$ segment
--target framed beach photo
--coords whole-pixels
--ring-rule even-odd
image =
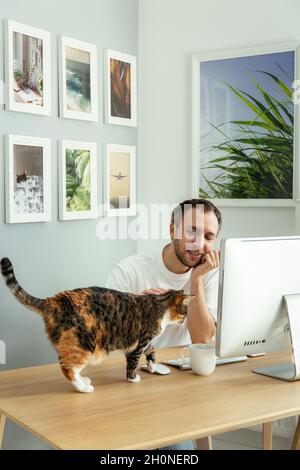
[[[98,109],[97,52],[97,48],[95,45],[70,38],[61,35],[59,45],[60,79],[59,87],[60,93],[60,116],[64,118],[76,119],[88,121],[98,121]]]
[[[108,49],[106,48],[104,58],[105,62],[104,66],[105,72],[104,71],[105,80],[104,84],[105,94],[105,122],[109,124],[114,124],[130,126],[137,126],[137,70],[136,57],[131,55],[126,54]]]
[[[14,135],[8,135],[6,138],[6,179],[5,183],[6,201],[6,223],[19,223],[51,221],[51,188],[50,139],[24,136]]]
[[[298,65],[299,47],[296,43],[269,46],[202,54],[193,56],[192,142],[192,177],[193,197],[202,197],[210,199],[220,206],[293,207],[300,197],[299,190],[299,106],[294,106],[293,93],[294,82],[299,79]]]
[[[60,144],[60,174],[59,183],[60,189],[59,202],[59,212],[60,220],[92,219],[97,217],[97,150],[96,143],[63,140]]]
[[[9,20],[6,21],[6,110],[15,111],[44,115],[51,115],[51,80],[50,63],[51,59],[50,44],[50,33],[39,29]]]
[[[106,144],[105,149],[104,178],[104,200],[105,216],[132,216],[136,215],[136,166],[135,162],[136,150],[134,146]]]

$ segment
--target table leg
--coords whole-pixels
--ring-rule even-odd
[[[0,449],[2,448],[2,444],[3,440],[5,427],[6,417],[3,413],[0,412]]]
[[[267,423],[263,423],[263,450],[272,450],[272,422],[265,422]]]
[[[209,436],[207,437],[195,440],[196,448],[198,450],[212,450],[212,441],[211,436]]]
[[[294,450],[300,450],[300,415],[298,418],[298,421],[294,436],[291,449]]]

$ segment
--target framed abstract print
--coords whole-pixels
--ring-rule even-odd
[[[109,124],[116,124],[130,126],[137,126],[137,72],[136,57],[108,49],[105,52],[105,122]]]
[[[59,51],[60,61],[60,116],[66,118],[83,120],[88,121],[98,121],[98,108],[97,53],[97,49],[95,45],[73,39],[68,37],[62,36],[60,39]]]

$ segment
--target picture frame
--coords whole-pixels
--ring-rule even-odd
[[[300,200],[299,153],[299,137],[300,109],[293,102],[293,85],[295,80],[299,80],[299,44],[295,42],[282,44],[224,51],[211,52],[194,55],[192,61],[192,158],[191,178],[192,197],[203,197],[212,201],[218,206],[253,207],[295,207],[296,201]]]
[[[6,202],[6,223],[46,222],[51,220],[51,139],[16,135],[6,135],[6,169],[5,180]]]
[[[21,112],[43,115],[51,115],[51,37],[49,32],[30,26],[10,20],[5,20],[6,40],[6,65],[5,70],[6,92],[6,101],[5,106],[7,110]]]
[[[137,127],[137,62],[136,57],[131,55],[109,49],[106,49],[104,55],[104,88],[105,94],[104,98],[105,106],[105,123],[129,126]]]
[[[104,149],[104,158],[103,185],[104,193],[103,197],[104,205],[104,216],[136,216],[136,147],[127,145],[105,144]]]
[[[59,181],[59,220],[69,220],[92,219],[97,217],[97,183],[98,179],[97,172],[97,145],[93,142],[62,140],[60,144]]]
[[[60,36],[59,41],[59,75],[60,117],[65,118],[98,122],[98,73],[97,50],[96,45],[65,36]]]

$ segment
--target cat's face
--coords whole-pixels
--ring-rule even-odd
[[[181,293],[177,293],[179,294],[174,295],[162,320],[161,327],[163,328],[166,324],[175,323],[183,323],[188,313],[188,306],[191,300],[195,298],[195,296]]]

